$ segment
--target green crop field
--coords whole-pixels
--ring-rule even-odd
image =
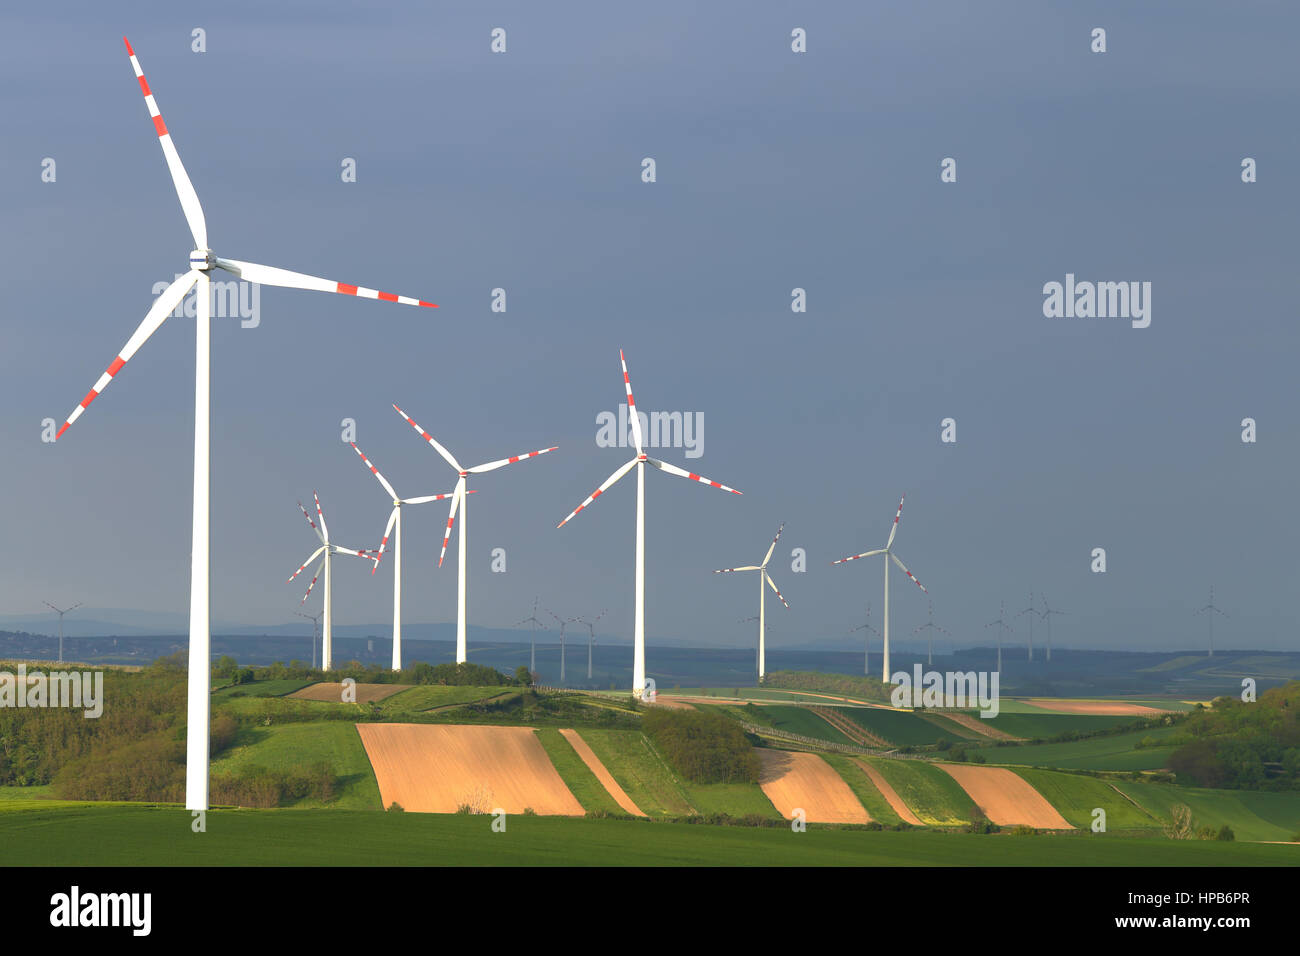
[[[922,746],[944,740],[954,743],[965,742],[965,738],[915,713],[901,710],[845,707],[838,711],[871,733],[897,746]]]
[[[316,682],[311,680],[295,679],[281,679],[254,681],[239,685],[228,686],[213,692],[212,699],[214,703],[236,697],[278,697],[292,693]]]
[[[555,728],[538,728],[534,732],[561,778],[585,811],[604,811],[622,816],[625,812],[608,792],[566,738]]]
[[[399,692],[379,702],[380,711],[385,714],[421,712],[440,707],[468,703],[513,693],[517,694],[519,690],[504,686],[419,685]]]
[[[836,771],[857,797],[872,819],[886,825],[902,823],[901,818],[890,805],[869,777],[853,758],[843,754],[821,754],[820,756]]]
[[[650,816],[686,816],[692,813],[693,808],[672,771],[650,745],[644,734],[639,731],[625,730],[581,729],[580,734],[607,769],[637,806]]]
[[[975,804],[951,776],[939,768],[922,761],[869,757],[863,758],[882,774],[903,801],[924,824],[946,826],[969,824]]]
[[[328,806],[350,809],[381,809],[380,793],[373,771],[354,724],[343,721],[320,721],[316,722],[290,723],[241,730],[232,746],[212,761],[211,772],[215,775],[234,773],[255,766],[281,771],[322,761],[330,765],[339,780],[338,794]],[[295,806],[304,808],[319,805],[305,799]]]
[[[736,817],[755,815],[771,819],[781,819],[781,815],[757,783],[731,783],[697,784],[681,779],[680,785],[688,801],[700,813],[705,815],[724,814]]]
[[[1159,830],[1167,819],[1143,810],[1119,792],[1107,781],[1089,776],[1038,769],[1022,768],[1015,771],[1034,787],[1070,823],[1081,828],[1090,829],[1094,819],[1093,810],[1100,807],[1106,812],[1106,831],[1122,829]]]
[[[1209,841],[1176,841],[1083,835],[1021,837],[927,832],[875,832],[810,825],[804,834],[785,828],[722,827],[620,820],[511,816],[504,833],[493,833],[489,816],[318,810],[212,810],[207,813],[205,833],[192,833],[190,813],[176,806],[73,804],[51,805],[29,802],[0,805],[0,844],[5,847],[5,865],[266,866],[299,865],[450,865],[483,866],[536,865],[793,865],[892,866],[896,865],[1177,866],[1289,865],[1300,858],[1295,847]]]
[[[1136,748],[1137,744],[1146,737],[1159,739],[1175,734],[1179,728],[1164,727],[1155,729],[1095,737],[1076,741],[1035,745],[1031,744],[1000,747],[984,747],[978,751],[991,763],[1025,766],[1053,767],[1057,768],[1120,771],[1153,770],[1165,767],[1173,747]]]
[[[1237,840],[1290,841],[1300,829],[1300,793],[1268,793],[1183,787],[1142,781],[1116,781],[1116,786],[1150,811],[1168,819],[1174,806],[1180,804],[1190,807],[1195,825],[1208,825],[1216,829],[1226,823],[1233,829]],[[1300,855],[1295,860],[1300,865]]]
[[[995,729],[1028,740],[1036,738],[1048,739],[1066,732],[1093,733],[1131,722],[1137,718],[1122,716],[1105,716],[1040,713],[999,713],[998,717],[980,720]],[[966,711],[977,717],[979,711]]]
[[[754,715],[747,718],[753,723],[820,740],[843,744],[854,744],[851,740],[821,717],[806,707],[783,705],[764,704],[756,707]]]

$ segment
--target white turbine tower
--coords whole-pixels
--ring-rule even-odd
[[[673,465],[648,457],[643,450],[643,435],[630,384],[624,353],[620,350],[626,396],[636,453],[633,459],[618,469],[556,527],[562,527],[636,466],[637,474],[636,549],[634,588],[635,603],[634,636],[633,693],[637,698],[642,697],[645,687],[644,576],[644,467],[647,463],[662,471],[706,484],[739,495],[739,491]]]
[[[361,451],[353,441],[351,446],[388,494],[393,505],[372,570],[372,574],[377,570],[391,534],[394,540],[394,580],[392,653],[391,670],[400,671],[402,666],[401,630],[401,571],[401,509],[403,505],[416,505],[450,498],[455,493],[444,493],[405,499],[400,498],[391,485]]]
[[[1194,612],[1195,615],[1206,614],[1208,622],[1209,632],[1209,651],[1207,656],[1212,657],[1214,652],[1213,637],[1213,625],[1214,615],[1217,614],[1226,618],[1227,614],[1214,605],[1214,588],[1211,584],[1209,604]]]
[[[567,623],[577,622],[578,618],[567,619],[563,619],[547,608],[547,612],[559,622],[560,626],[561,661],[560,670],[560,684],[564,684],[566,680],[566,674],[565,669],[566,661],[565,656],[566,652],[565,635]]]
[[[582,617],[576,618],[575,621],[588,627],[589,631],[589,637],[587,661],[587,679],[591,682],[593,675],[593,650],[595,642],[594,637],[594,624],[604,617],[608,610],[603,610],[594,619],[588,620]]]
[[[1047,661],[1051,661],[1052,648],[1051,631],[1051,617],[1054,615],[1058,616],[1067,614],[1067,612],[1056,610],[1051,608],[1046,601],[1045,595],[1039,594],[1043,604],[1043,611],[1039,614],[1046,622],[1046,657]]]
[[[866,606],[866,618],[863,624],[850,629],[848,633],[853,634],[860,630],[868,632],[864,636],[864,675],[869,675],[869,634],[876,633],[879,637],[879,633],[870,623],[870,603],[868,602]]]
[[[458,544],[457,639],[456,663],[467,662],[467,626],[466,603],[467,575],[467,515],[466,484],[468,476],[489,472],[509,464],[539,456],[559,447],[554,446],[503,459],[487,462],[467,469],[462,467],[446,448],[440,444],[399,407],[394,404],[394,408],[442,457],[458,474],[458,480],[454,491],[438,566],[442,566],[453,525],[459,507],[461,522]]]
[[[789,605],[766,570],[784,526],[782,522],[761,564],[757,566],[747,566],[714,570],[716,574],[759,570],[759,588],[760,594],[758,624],[758,680],[761,684],[765,678],[765,591],[764,582],[770,586],[785,607],[789,610]]]
[[[832,562],[833,565],[844,563],[880,554],[885,555],[884,568],[883,658],[883,683],[889,683],[891,678],[890,671],[890,617],[889,613],[890,581],[890,564],[892,560],[923,592],[929,593],[891,550],[894,539],[897,532],[905,495],[900,501],[885,547],[854,555]]]
[[[64,615],[70,611],[82,606],[83,605],[79,602],[65,609],[61,609],[46,601],[44,603],[58,614],[59,618],[59,641],[58,662],[63,663],[64,625]]]
[[[1032,596],[1032,591],[1029,596],[1029,605],[1017,613],[1016,616],[1018,618],[1026,614],[1030,614],[1028,625],[1028,660],[1032,662],[1033,658],[1033,624],[1034,616],[1039,613],[1033,605]]]
[[[323,612],[313,615],[298,611],[296,615],[312,621],[313,623],[312,646],[312,665],[313,671],[316,667],[316,649],[320,634],[320,624]]]
[[[253,283],[344,294],[426,307],[437,307],[432,303],[244,261],[218,258],[208,246],[204,212],[130,43],[123,39],[195,244],[189,256],[190,269],[161,293],[125,346],[59,430],[56,441],[103,390],[197,284],[193,510],[187,712],[186,808],[199,811],[208,807],[210,656],[209,570],[210,564],[210,464],[211,292],[209,272],[215,267]]]
[[[531,630],[530,645],[530,676],[536,673],[535,650],[535,631],[539,627],[544,630],[549,629],[536,616],[539,599],[535,597],[534,607],[532,612],[532,616],[515,623],[512,627],[517,627],[525,623],[531,623],[533,626]]]
[[[1014,633],[1014,629],[1005,620],[1005,611],[1004,602],[1000,602],[1000,613],[999,618],[986,624],[985,628],[997,626],[998,628],[997,663],[996,672],[1001,673],[1002,657],[1002,649],[1003,637],[1006,632]]]
[[[321,526],[316,525],[300,502],[298,506],[322,543],[321,547],[314,551],[290,577],[286,583],[291,582],[319,555],[323,555],[300,605],[304,605],[324,567],[325,574],[323,608],[322,655],[322,670],[330,671],[332,663],[332,612],[331,559],[332,553],[341,553],[376,560],[375,553],[368,551],[358,551],[335,545],[329,540],[329,534],[318,496],[313,492]]]

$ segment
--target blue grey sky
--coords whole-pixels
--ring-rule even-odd
[[[467,465],[558,443],[559,451],[482,477],[470,509],[470,622],[498,627],[528,615],[534,595],[567,616],[610,610],[603,631],[631,637],[635,484],[632,475],[563,529],[554,526],[631,453],[596,445],[596,416],[621,404],[620,347],[641,409],[702,413],[703,457],[665,448],[661,457],[743,490],[741,498],[655,472],[647,474],[648,639],[747,646],[756,602],[752,577],[711,575],[711,569],[759,561],[779,523],[787,525],[772,571],[793,609],[767,606],[781,644],[838,638],[882,599],[879,559],[830,568],[830,560],[883,545],[900,493],[908,493],[896,551],[931,592],[936,617],[961,645],[988,639],[983,625],[1040,593],[1072,614],[1053,623],[1058,643],[1113,648],[1204,646],[1208,587],[1231,617],[1215,625],[1218,646],[1295,648],[1296,630],[1295,211],[1300,194],[1294,4],[1129,3],[690,4],[229,4],[216,8],[74,3],[5,10],[0,189],[5,306],[0,322],[0,434],[6,450],[0,518],[0,613],[32,613],[45,601],[182,613],[188,605],[194,349],[192,322],[172,317],[57,445],[40,442],[42,419],[63,420],[121,348],[149,307],[153,285],[185,270],[191,240],[121,40],[129,35],[203,204],[214,252],[432,300],[438,311],[263,287],[259,326],[213,320],[213,618],[249,624],[291,621],[304,587],[284,581],[316,544],[294,503],[319,491],[336,541],[375,548],[390,505],[340,435],[343,418],[356,419],[358,443],[404,496],[451,490],[455,474],[389,408],[397,401]],[[454,620],[456,564],[435,567],[447,510],[435,503],[406,514],[406,620]],[[1070,273],[1082,280],[1152,282],[1152,323],[1043,317],[1043,285]],[[338,561],[334,591],[338,623],[385,623],[391,614],[391,568]],[[896,635],[924,621],[927,598],[897,574],[891,602]],[[958,160],[957,183],[940,183],[942,158]],[[957,443],[939,442],[942,418],[957,419]],[[1258,183],[1241,182],[1242,157],[1258,160]],[[1108,52],[1090,53],[1090,31],[1106,28]],[[790,51],[792,28],[806,28],[808,53]],[[506,549],[507,573],[490,573],[491,549]],[[506,29],[507,53],[489,51],[492,28]],[[508,312],[489,310],[494,287],[507,289]],[[1258,421],[1258,442],[1241,442],[1242,418]],[[1090,572],[1094,547],[1107,549],[1107,573]],[[641,182],[642,157],[656,159],[657,183]],[[790,311],[793,288],[807,289],[807,313]],[[357,160],[357,183],[340,181],[344,157]],[[807,550],[807,572],[790,570],[793,547]],[[207,52],[191,52],[192,28],[205,29]],[[41,182],[43,158],[56,160],[57,181]]]

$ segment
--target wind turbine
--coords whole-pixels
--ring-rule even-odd
[[[1213,624],[1214,614],[1218,614],[1226,618],[1228,615],[1220,609],[1214,605],[1214,589],[1212,584],[1210,590],[1210,599],[1208,604],[1194,613],[1195,615],[1206,614],[1207,616],[1209,628],[1209,651],[1208,656],[1213,657]]]
[[[928,649],[927,664],[932,666],[933,638],[933,633],[935,629],[951,636],[942,626],[938,625],[933,622],[933,607],[932,602],[929,602],[928,618],[927,622],[914,628],[912,632],[914,634],[925,629],[928,633]]]
[[[377,570],[391,534],[394,539],[394,574],[392,670],[400,671],[402,665],[401,634],[401,505],[416,505],[450,498],[455,493],[446,493],[403,499],[396,493],[392,486],[361,451],[354,441],[351,446],[391,498],[393,505],[372,570],[372,574]]]
[[[537,619],[536,615],[539,599],[535,597],[534,606],[532,616],[515,623],[513,626],[517,627],[524,623],[530,623],[534,625],[531,630],[530,645],[530,675],[536,673],[535,654],[535,632],[538,626],[544,630],[548,629],[546,625]]]
[[[634,588],[635,603],[634,620],[634,642],[633,695],[640,699],[645,689],[644,575],[645,554],[644,549],[644,485],[645,465],[649,464],[662,471],[699,482],[739,495],[739,491],[673,465],[647,456],[643,450],[643,439],[639,416],[636,410],[623,351],[620,350],[626,396],[636,453],[635,457],[617,470],[558,525],[557,529],[563,526],[636,466],[637,472],[636,549]]]
[[[59,615],[59,624],[60,628],[59,635],[59,643],[58,662],[63,663],[63,651],[64,633],[63,622],[64,614],[83,605],[79,602],[65,609],[58,608],[49,602],[43,602]]]
[[[300,502],[298,506],[322,543],[290,577],[286,583],[291,582],[319,555],[324,555],[317,567],[310,584],[300,604],[305,604],[323,568],[325,572],[323,611],[322,670],[330,671],[332,663],[332,623],[331,559],[332,553],[342,553],[376,561],[377,557],[370,551],[358,551],[335,545],[329,540],[328,530],[318,496],[313,492],[321,526],[316,525]]]
[[[759,579],[760,603],[758,621],[758,680],[761,684],[765,678],[765,593],[764,582],[771,587],[786,608],[789,609],[789,605],[766,570],[784,526],[782,522],[760,566],[747,566],[715,570],[714,574],[759,570]]]
[[[320,622],[323,612],[313,615],[298,611],[296,615],[312,621],[313,625],[312,656],[312,668],[316,669],[316,648],[320,633]]]
[[[594,624],[604,617],[608,610],[603,610],[596,618],[589,621],[581,617],[574,620],[587,626],[589,630],[589,636],[587,670],[587,679],[592,681],[592,660],[594,644]]]
[[[210,670],[210,622],[209,599],[210,570],[210,444],[211,302],[210,271],[215,267],[253,283],[336,293],[433,308],[433,303],[244,261],[219,258],[208,247],[206,223],[202,207],[128,39],[123,39],[195,244],[189,256],[190,269],[162,292],[116,358],[69,416],[56,435],[56,441],[103,390],[197,284],[193,514],[187,704],[186,808],[203,811],[208,805]]]
[[[891,678],[890,672],[889,585],[891,560],[924,592],[928,592],[891,549],[897,531],[905,495],[901,499],[885,547],[833,561],[831,565],[844,563],[880,554],[885,555],[884,568],[883,660],[883,683],[889,683]]]
[[[441,568],[445,556],[447,545],[459,506],[461,525],[458,541],[457,641],[456,662],[461,664],[467,660],[466,615],[467,555],[467,516],[466,483],[469,475],[489,472],[509,464],[541,455],[558,448],[554,446],[507,458],[484,463],[467,469],[462,467],[452,455],[398,406],[394,404],[394,408],[442,457],[459,475],[452,499],[439,562]]]
[[[1000,674],[1002,661],[1002,641],[1004,632],[1010,632],[1014,633],[1014,629],[1004,621],[1005,615],[1004,602],[1000,602],[1000,613],[999,618],[985,625],[986,627],[998,626],[997,665],[996,670]]]
[[[1039,615],[1046,620],[1046,638],[1047,642],[1046,655],[1047,661],[1051,661],[1052,644],[1051,639],[1051,616],[1056,615],[1064,615],[1068,613],[1053,609],[1046,603],[1045,595],[1040,594],[1044,609]]]
[[[1029,596],[1029,605],[1024,609],[1017,613],[1016,617],[1018,618],[1026,614],[1030,614],[1028,636],[1028,660],[1032,662],[1033,658],[1033,623],[1034,615],[1038,613],[1034,607],[1031,592]]]
[[[879,637],[879,633],[870,623],[870,602],[866,606],[866,623],[850,629],[847,633],[852,634],[860,630],[864,630],[870,633],[876,633]],[[864,634],[864,641],[865,645],[864,654],[864,675],[869,675],[869,637]]]
[[[571,619],[563,619],[547,608],[547,612],[559,622],[560,626],[561,660],[560,681],[561,685],[566,681],[565,668],[565,631],[567,623],[577,622],[577,618]]]

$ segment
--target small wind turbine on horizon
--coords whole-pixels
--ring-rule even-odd
[[[850,629],[847,633],[852,634],[860,630],[866,631],[868,635],[875,632],[879,637],[879,632],[870,623],[870,603],[868,602],[866,606],[866,619],[863,624]],[[869,675],[869,636],[864,635],[864,675]]]
[[[548,630],[546,625],[536,618],[536,613],[539,602],[539,598],[535,597],[534,605],[531,617],[522,620],[515,623],[512,627],[517,627],[525,623],[533,623],[533,628],[531,629],[530,644],[530,675],[536,673],[535,650],[535,633],[538,626],[544,630]]]
[[[320,633],[320,622],[324,612],[313,615],[297,610],[296,615],[312,621],[313,623],[312,648],[312,665],[313,671],[316,667],[316,648]]]
[[[466,468],[462,467],[451,453],[394,403],[396,412],[421,435],[458,474],[458,479],[454,490],[438,565],[442,566],[453,525],[459,508],[461,523],[458,540],[457,638],[456,663],[467,662],[467,622],[466,607],[467,573],[467,493],[466,484],[468,476],[486,473],[516,462],[536,457],[558,448],[554,446]]]
[[[1029,605],[1017,613],[1016,616],[1018,618],[1026,614],[1030,615],[1028,627],[1028,660],[1033,662],[1033,624],[1034,616],[1039,613],[1034,607],[1033,603],[1032,592],[1030,592],[1029,599]]]
[[[765,681],[765,593],[764,582],[769,585],[785,607],[789,609],[788,604],[766,570],[784,526],[782,522],[761,564],[757,566],[746,566],[714,570],[716,574],[759,570],[759,585],[760,596],[758,622],[758,683]]]
[[[933,660],[933,631],[937,630],[947,635],[951,636],[950,632],[946,631],[943,627],[934,623],[933,618],[933,601],[929,602],[928,618],[927,622],[914,628],[912,632],[914,634],[923,630],[927,631],[928,645],[927,664],[932,666]]]
[[[375,561],[377,556],[372,552],[352,550],[333,544],[329,539],[329,534],[317,493],[313,492],[320,523],[319,528],[299,501],[298,506],[321,542],[321,547],[317,548],[290,577],[286,583],[291,582],[319,555],[323,555],[300,605],[305,604],[323,568],[325,573],[323,605],[322,656],[322,670],[330,671],[332,663],[332,612],[331,559],[332,553],[342,553]]]
[[[884,604],[883,627],[883,683],[889,683],[891,678],[890,671],[890,629],[889,602],[890,562],[895,563],[924,593],[929,592],[891,550],[897,532],[905,497],[905,494],[900,501],[885,547],[846,557],[832,562],[832,565],[845,563],[880,554],[885,555],[884,566]]]
[[[645,689],[644,570],[645,559],[644,534],[645,495],[644,490],[645,465],[649,464],[657,469],[739,495],[741,492],[717,482],[646,455],[643,450],[643,435],[631,388],[624,353],[620,351],[626,396],[636,453],[633,459],[618,469],[556,527],[562,527],[629,472],[635,466],[637,470],[636,547],[634,589],[635,602],[634,629],[633,695],[642,698]]]
[[[453,496],[454,492],[401,499],[392,486],[362,452],[353,441],[350,445],[389,495],[393,505],[372,569],[372,575],[377,570],[391,534],[394,540],[394,586],[393,609],[392,670],[400,671],[402,667],[401,622],[401,579],[402,575],[401,552],[401,509],[403,505],[416,505],[445,499]]]
[[[61,609],[46,601],[44,603],[58,614],[59,618],[59,639],[58,662],[62,664],[64,657],[63,645],[64,643],[64,615],[70,611],[82,606],[81,601],[65,609]]]
[[[1002,668],[1002,650],[1003,634],[1006,632],[1014,633],[1014,629],[1005,621],[1005,610],[1004,606],[1005,602],[1000,602],[1000,611],[999,618],[986,624],[985,628],[991,627],[995,625],[999,627],[998,635],[997,654],[997,665],[996,669],[999,674]]]
[[[207,810],[208,806],[210,695],[210,514],[211,270],[216,267],[251,283],[328,292],[434,308],[434,303],[248,262],[217,257],[209,247],[204,212],[129,40],[122,38],[156,133],[195,245],[189,255],[189,270],[161,292],[125,346],[59,429],[56,439],[83,413],[196,285],[196,338],[194,458],[189,645],[188,654],[186,776],[186,809]]]
[[[1051,631],[1051,617],[1054,615],[1067,615],[1067,612],[1056,610],[1051,608],[1046,601],[1045,595],[1040,594],[1044,610],[1039,614],[1046,622],[1046,639],[1047,643],[1046,652],[1046,657],[1047,661],[1051,661],[1052,648]]]
[[[589,638],[587,664],[587,677],[588,681],[592,680],[592,672],[593,650],[595,642],[594,637],[594,624],[604,617],[608,610],[602,610],[600,614],[595,618],[591,620],[587,620],[581,617],[575,619],[576,622],[581,623],[588,627],[589,631]]]
[[[560,674],[560,683],[564,685],[566,678],[566,674],[565,670],[566,662],[566,651],[565,634],[567,623],[577,622],[578,618],[563,619],[547,608],[547,612],[559,622],[560,626],[561,661]]]
[[[1228,615],[1216,606],[1214,604],[1214,588],[1211,584],[1209,604],[1194,612],[1195,615],[1206,614],[1209,628],[1209,652],[1207,656],[1212,657],[1214,652],[1213,637],[1213,625],[1214,613],[1226,618]]]

